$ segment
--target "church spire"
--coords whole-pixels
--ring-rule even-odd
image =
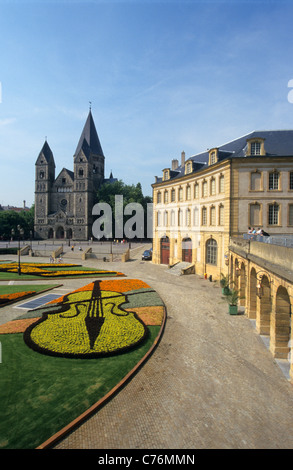
[[[74,155],[75,156],[82,150],[85,144],[90,152],[91,153],[100,156],[104,157],[103,151],[100,143],[91,111],[91,104],[90,106],[89,113],[81,135]]]

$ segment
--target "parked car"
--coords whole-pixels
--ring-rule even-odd
[[[152,260],[152,249],[148,250],[145,250],[142,256],[142,260]]]

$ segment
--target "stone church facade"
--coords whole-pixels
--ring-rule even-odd
[[[112,172],[109,180],[105,180],[104,173],[105,158],[96,129],[92,114],[90,110],[76,149],[73,157],[74,163],[73,171],[63,168],[57,177],[55,177],[55,163],[52,151],[46,140],[36,160],[35,169],[35,223],[34,230],[36,239],[60,239],[81,241],[90,239],[92,235],[92,209],[96,191],[103,182],[112,180]]]

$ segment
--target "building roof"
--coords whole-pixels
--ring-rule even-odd
[[[276,130],[264,131],[253,131],[250,133],[217,147],[218,151],[218,161],[220,161],[231,158],[240,158],[246,157],[247,144],[247,140],[260,138],[264,140],[264,146],[267,157],[276,157],[293,156],[293,130]],[[193,172],[199,171],[209,164],[209,149],[204,152],[192,156],[185,161],[192,161],[193,167]],[[174,171],[170,171],[170,179],[176,179],[185,175],[185,165],[181,165]],[[156,181],[158,183],[162,182],[162,178],[157,178]],[[254,156],[250,156],[249,157],[254,158]]]
[[[101,156],[104,156],[95,125],[92,115],[91,110],[90,110],[85,124],[77,146],[74,156],[78,155],[81,149],[84,153],[88,157],[90,153]]]
[[[51,149],[47,141],[48,140],[46,140],[38,156],[38,158],[43,156],[47,162],[47,163],[51,163],[51,162],[55,164],[53,154]]]

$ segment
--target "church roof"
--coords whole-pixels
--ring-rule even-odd
[[[91,110],[90,110],[80,138],[74,155],[76,156],[82,149],[87,157],[89,151],[95,155],[104,156],[95,125],[92,115]]]
[[[55,164],[53,154],[49,145],[46,140],[39,154],[38,158],[42,156],[46,159],[47,163],[53,162]]]

